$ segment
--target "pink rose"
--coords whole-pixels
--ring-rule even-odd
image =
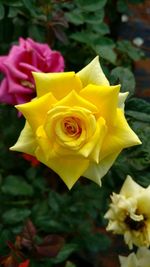
[[[7,56],[0,56],[0,71],[4,73],[5,76],[0,85],[0,102],[14,105],[24,103],[29,101],[36,96],[34,80],[33,79],[31,71],[38,72],[60,72],[64,70],[64,60],[60,52],[51,50],[47,44],[43,44],[36,42],[29,38],[25,39],[21,38],[19,40],[19,45],[14,45]]]

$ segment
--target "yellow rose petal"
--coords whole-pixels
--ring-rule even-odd
[[[109,85],[109,82],[106,77],[100,65],[99,61],[99,57],[97,56],[85,67],[80,71],[77,74],[81,80],[84,88],[86,86],[89,84],[102,85]]]
[[[127,98],[129,94],[129,92],[124,92],[126,93],[119,93],[119,96],[118,107],[122,109],[123,111],[124,109],[124,105],[125,107],[124,103]]]
[[[36,132],[36,138],[38,146],[42,150],[44,157],[46,161],[49,159],[50,155],[51,152],[52,154],[52,151],[54,156],[53,143],[53,139],[49,140],[47,137],[45,132],[43,126],[39,126]]]
[[[52,106],[52,104],[56,103],[56,100],[54,96],[50,93],[47,94],[40,98],[37,98],[30,102],[16,106],[17,109],[22,112],[25,117],[28,121],[34,131],[43,123],[47,114],[47,113]]]
[[[106,121],[109,125],[113,124],[116,117],[116,111],[118,104],[118,98],[120,87],[120,85],[112,86],[100,86],[88,85],[88,86],[81,90],[80,95],[84,98],[92,103],[97,107],[98,111],[99,111],[98,116],[102,116]]]
[[[19,137],[15,145],[11,147],[10,148],[11,151],[17,151],[29,154],[34,156],[34,152],[37,146],[37,145],[36,141],[35,136],[32,129],[28,123],[27,121],[22,131],[21,132]]]
[[[61,122],[59,122],[56,126],[56,134],[58,138],[58,143],[61,143],[59,144],[67,149],[71,149],[70,150],[71,153],[71,150],[78,151],[80,147],[81,145],[82,147],[82,144],[86,142],[86,137],[87,133],[84,127],[82,125],[81,134],[80,132],[79,136],[75,137],[70,137],[72,136],[68,135],[62,131]],[[76,153],[78,153],[77,151]]]
[[[84,172],[83,176],[93,181],[99,185],[101,186],[101,180],[103,177],[108,171],[111,167],[118,156],[120,152],[120,151],[115,152],[117,153],[111,154],[107,157],[105,159],[101,160],[99,164],[98,164],[91,162],[90,163],[88,169]]]
[[[41,152],[41,150],[37,150],[36,153],[36,155],[37,159],[45,164],[58,174],[70,190],[75,183],[80,177],[87,168],[89,164],[89,161],[79,157],[73,157],[68,158],[58,157],[50,158],[48,161],[44,160],[44,158]]]
[[[73,107],[73,108],[65,106],[55,106],[48,112],[47,117],[44,124],[44,128],[47,135],[49,139],[52,139],[54,135],[60,145],[69,149],[78,150],[81,145],[86,142],[86,140],[93,135],[96,127],[96,121],[94,116],[91,111],[88,110],[82,107]],[[67,120],[71,121],[75,123],[77,128],[80,128],[79,133],[78,135],[78,133],[74,135],[70,135],[65,129],[64,122]]]
[[[95,135],[95,137],[98,141],[99,142],[95,143],[95,148],[94,146],[93,150],[89,156],[90,160],[92,160],[96,162],[98,164],[99,164],[100,158],[101,149],[103,141],[107,131],[107,127],[105,122],[106,121],[102,119],[104,118],[100,118],[98,121],[98,127],[99,129],[96,134],[98,136],[96,137]]]
[[[102,144],[104,136],[105,136],[106,130],[105,120],[102,118],[100,118],[97,122],[97,126],[94,133],[93,134],[89,140],[87,140],[86,144],[79,150],[79,154],[84,156],[85,157],[90,157],[90,160],[95,161],[97,163],[99,163],[100,155],[101,144]]]
[[[98,111],[97,107],[93,104],[88,101],[80,96],[76,91],[72,90],[69,94],[55,104],[54,107],[59,106],[77,107],[79,107],[84,108],[94,113],[97,113]]]
[[[47,137],[43,127],[41,126],[37,129],[36,136],[37,144],[37,148],[35,152],[35,154],[38,158],[40,153],[41,157],[40,155],[41,159],[43,156],[43,161],[41,161],[47,165],[45,162],[48,162],[48,160],[54,158],[54,157],[65,156],[72,155],[70,151],[71,150],[63,149],[65,148],[60,148],[59,144],[55,142],[56,137],[54,136],[50,139]]]
[[[55,73],[41,73],[33,72],[33,75],[35,80],[36,86],[37,96],[40,97],[50,92],[59,100],[63,98],[65,96],[72,90],[74,90],[78,92],[80,91],[82,87],[82,83],[78,76],[73,72]]]
[[[109,129],[107,134],[105,137],[102,148],[101,153],[101,159],[102,159],[116,151],[121,150],[124,148],[130,147],[130,146],[142,144],[138,137],[133,131],[128,124],[124,116],[124,114],[122,110],[121,109],[117,109],[116,124],[116,126]]]

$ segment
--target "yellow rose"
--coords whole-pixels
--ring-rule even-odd
[[[15,106],[21,112],[22,112],[26,119],[26,124],[16,144],[10,149],[22,152],[35,156],[40,161],[56,172],[63,180],[70,189],[81,175],[94,181],[100,185],[101,179],[107,172],[123,148],[133,146],[141,143],[136,134],[132,131],[127,122],[124,115],[123,108],[127,93],[119,94],[120,85],[110,86],[100,66],[97,56],[92,62],[76,74],[74,72],[54,73],[33,73],[36,85],[37,94],[37,98],[28,103]]]
[[[135,253],[131,253],[128,257],[123,256],[119,256],[119,260],[121,265],[121,267],[150,267],[150,250],[144,247],[142,247],[137,250],[136,255]]]
[[[144,188],[136,183],[130,176],[127,176],[119,195],[114,193],[111,197],[112,203],[110,204],[110,208],[107,212],[104,217],[108,219],[109,221],[108,225],[106,229],[116,234],[123,234],[125,242],[132,250],[133,244],[139,247],[141,246],[150,247],[150,206],[150,187]]]

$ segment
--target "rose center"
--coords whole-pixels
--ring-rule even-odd
[[[142,220],[138,221],[133,220],[129,215],[125,218],[125,222],[131,230],[137,230],[137,231],[141,229],[145,226],[145,222],[146,218],[144,217]]]
[[[80,120],[78,118],[72,117],[66,117],[63,121],[63,129],[66,134],[72,136],[78,136],[80,135],[82,130],[80,126]]]

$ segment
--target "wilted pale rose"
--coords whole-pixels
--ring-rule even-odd
[[[123,256],[119,256],[119,260],[121,265],[119,266],[122,267],[150,267],[150,250],[144,247],[142,247],[137,250],[136,255],[135,253],[131,253],[128,257]]]
[[[30,154],[34,156],[40,161],[56,172],[63,180],[70,189],[81,175],[94,181],[100,185],[101,179],[109,169],[123,148],[133,146],[141,143],[136,135],[129,126],[126,120],[122,109],[126,94],[119,94],[120,85],[110,86],[108,81],[103,73],[99,63],[98,56],[88,65],[76,74],[74,72],[54,73],[47,74],[43,73],[34,73],[37,93],[37,98],[31,102],[22,105],[18,105],[17,109],[22,112],[26,119],[26,124],[16,144],[10,149]]]
[[[21,38],[19,40],[19,45],[13,45],[8,55],[6,56],[0,56],[0,70],[5,76],[2,81],[0,85],[0,102],[14,105],[24,103],[29,101],[36,96],[36,92],[34,80],[31,71],[38,72],[60,72],[64,70],[64,60],[60,52],[51,50],[47,44],[43,44],[36,42],[29,38],[25,39]]]
[[[150,247],[150,187],[144,188],[133,181],[131,177],[127,176],[119,195],[114,193],[111,197],[112,203],[110,204],[110,208],[105,215],[105,216],[109,221],[108,225],[106,229],[116,234],[120,234],[124,235],[124,239],[126,244],[128,244],[129,248],[133,248],[133,244],[140,247],[141,246]]]

